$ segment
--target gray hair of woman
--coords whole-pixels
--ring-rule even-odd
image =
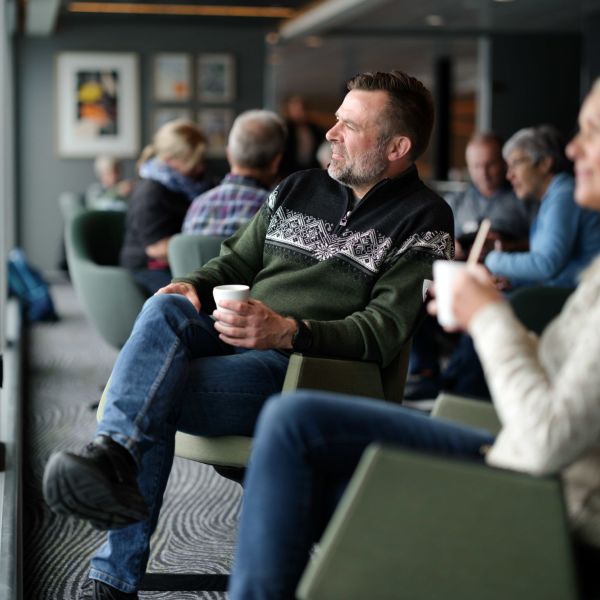
[[[272,163],[276,156],[283,152],[287,133],[284,121],[275,112],[256,109],[243,112],[235,119],[228,138],[228,154],[230,161],[242,167],[263,169],[267,167]]]
[[[565,153],[565,148],[566,144],[565,140],[557,128],[552,125],[546,124],[538,126],[525,128],[519,130],[509,138],[503,146],[502,153],[505,160],[517,149],[522,151],[536,166],[543,159],[549,157],[552,161],[551,172],[554,173],[569,171],[570,167],[570,163]]]

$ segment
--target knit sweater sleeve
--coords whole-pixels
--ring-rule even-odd
[[[598,285],[587,298],[571,299],[561,314],[547,329],[540,340],[521,326],[506,303],[495,303],[478,312],[469,328],[482,363],[503,428],[487,458],[489,464],[538,474],[554,473],[569,464],[600,438],[600,404],[597,399],[600,386],[600,371],[597,367],[597,358],[600,354],[600,311],[597,301]]]
[[[196,290],[201,301],[203,311],[210,313],[215,307],[211,289],[217,285],[230,283],[252,285],[255,276],[262,266],[262,257],[270,209],[264,204],[262,209],[247,223],[243,226],[232,236],[223,242],[219,257],[211,260],[202,267],[190,275],[174,279],[173,281],[191,283]]]

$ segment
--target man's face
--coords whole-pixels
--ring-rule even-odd
[[[501,154],[501,149],[496,143],[483,141],[481,142],[474,142],[468,145],[466,151],[466,161],[469,175],[473,184],[483,196],[490,197],[501,187],[505,180],[505,164]]]
[[[385,149],[381,143],[381,128],[379,124],[388,102],[387,92],[381,91],[350,90],[336,114],[337,122],[326,134],[326,139],[331,143],[332,155],[328,170],[330,176],[341,183],[350,187],[361,197],[376,183],[384,177],[384,173],[389,164]]]

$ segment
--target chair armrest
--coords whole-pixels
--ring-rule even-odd
[[[370,362],[318,357],[293,353],[290,359],[282,390],[284,392],[290,392],[299,389],[315,389],[383,399],[384,395],[380,369],[376,363]]]
[[[524,474],[488,467],[479,463],[454,460],[392,448],[372,446],[365,453],[300,583],[297,594],[303,600],[355,600],[367,598],[382,600],[404,597],[413,600],[436,598],[459,598],[463,600],[495,600],[540,598],[562,600],[578,598],[573,556],[559,480],[552,478],[535,478]]]
[[[493,405],[489,401],[471,399],[447,393],[441,393],[437,398],[431,413],[431,416],[445,419],[478,428],[482,428],[487,430],[494,435],[498,433],[501,427],[501,424]]]

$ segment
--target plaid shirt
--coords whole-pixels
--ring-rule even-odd
[[[190,233],[208,235],[219,235],[230,236],[242,225],[252,218],[262,205],[269,195],[269,190],[263,187],[254,179],[231,174],[226,175],[221,184],[195,198],[187,212],[182,228],[183,233]]]

